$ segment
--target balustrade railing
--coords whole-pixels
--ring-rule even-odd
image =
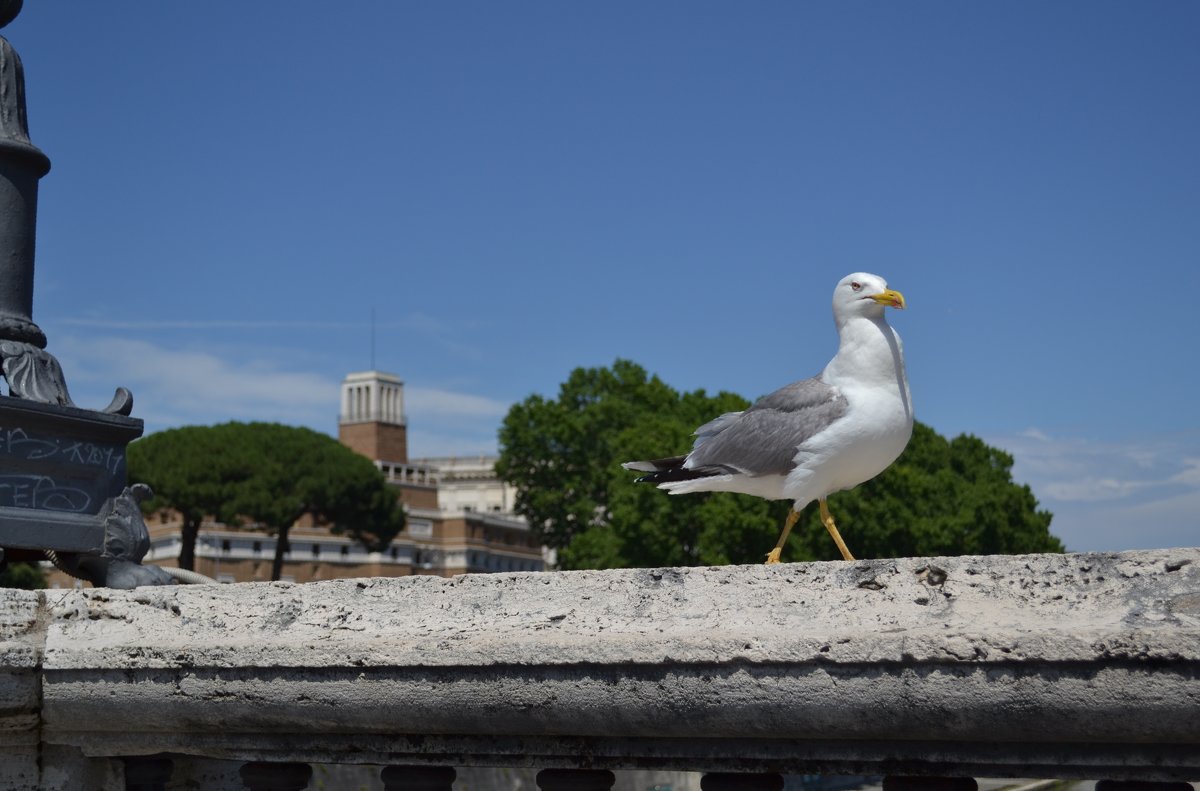
[[[537,772],[538,788],[610,788],[614,770],[637,769],[703,773],[702,789],[779,789],[786,775],[884,775],[884,788],[971,788],[971,777],[1029,777],[1158,783],[1144,788],[1184,788],[1200,771],[1200,549],[1128,553],[908,559],[757,566],[530,573],[115,589],[0,592],[0,788],[43,790],[329,788],[308,766],[374,765],[374,788],[454,788],[454,775],[495,766]]]

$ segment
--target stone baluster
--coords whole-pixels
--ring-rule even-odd
[[[138,756],[123,758],[125,773],[125,791],[165,791],[166,785],[171,778],[173,770],[173,763],[171,759],[158,756]]]
[[[312,775],[311,765],[304,763],[272,762],[248,762],[238,772],[247,791],[301,791],[307,787]]]
[[[384,791],[451,791],[457,773],[454,768],[439,766],[423,766],[396,765],[385,767],[381,773],[381,778],[384,784]]]
[[[710,772],[703,775],[701,779],[701,791],[781,791],[784,787],[784,778],[778,773],[742,773]]]
[[[614,785],[615,777],[610,770],[548,769],[539,772],[536,777],[536,782],[540,791],[608,791]]]

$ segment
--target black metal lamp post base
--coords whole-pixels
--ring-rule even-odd
[[[127,588],[149,584],[169,584],[175,581],[159,568],[139,565],[150,545],[138,503],[151,495],[147,486],[126,487],[125,453],[128,443],[143,434],[143,421],[131,417],[132,395],[120,387],[110,405],[100,412],[78,409],[70,399],[60,364],[45,348],[47,339],[32,317],[38,182],[50,169],[50,160],[29,140],[23,67],[14,47],[0,36],[0,373],[8,386],[8,396],[0,396],[0,559],[6,550],[36,550],[47,554],[61,569],[99,585]],[[22,0],[0,0],[0,28],[8,24],[20,12]]]
[[[10,397],[0,399],[0,546],[9,549],[50,550],[63,570],[99,585],[121,588],[174,582],[162,569],[137,565],[149,549],[149,534],[140,513],[139,502],[151,494],[146,486],[126,487],[126,445],[143,433],[143,421],[125,416],[38,403]]]

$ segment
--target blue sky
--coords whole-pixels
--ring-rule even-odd
[[[233,419],[279,420],[335,433],[339,380],[371,365],[370,314],[375,311],[375,364],[404,378],[413,455],[490,452],[507,406],[533,393],[552,394],[573,367],[632,358],[678,389],[732,390],[751,398],[819,371],[836,348],[829,304],[833,283],[852,270],[879,272],[910,301],[892,320],[904,337],[917,417],[948,436],[968,431],[1015,453],[1015,473],[1056,516],[1053,529],[1074,550],[1195,545],[1200,526],[1200,428],[1195,318],[1200,271],[1200,5],[1189,2],[826,2],[395,2],[113,3],[33,2],[3,31],[24,59],[32,139],[54,162],[41,186],[35,316],[65,368],[76,403],[99,409],[119,384],[131,388],[148,430]]]

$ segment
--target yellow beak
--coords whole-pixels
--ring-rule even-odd
[[[871,297],[875,301],[880,304],[893,307],[899,309],[904,309],[906,305],[904,296],[900,292],[888,289]]]

